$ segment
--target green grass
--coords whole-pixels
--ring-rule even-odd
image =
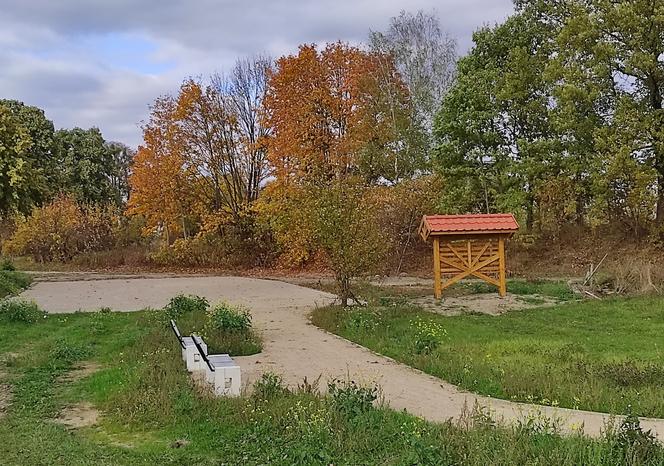
[[[33,279],[28,275],[22,272],[7,270],[0,270],[0,298],[3,298],[7,296],[14,295],[19,293],[30,285]]]
[[[416,307],[401,304],[390,306],[371,306],[349,311],[336,307],[317,309],[313,315],[313,323],[369,348],[474,392],[498,398],[621,414],[631,411],[641,416],[664,417],[664,297],[641,297],[597,301],[575,302],[552,307],[515,312],[499,316],[469,315],[446,317],[425,312]]]
[[[83,313],[50,316],[32,324],[11,322],[0,315],[0,369],[6,373],[2,382],[12,387],[13,401],[0,424],[0,457],[3,465],[45,464],[202,464],[283,464],[392,465],[431,464],[500,465],[523,464],[559,465],[564,464],[606,465],[627,464],[662,464],[664,451],[638,434],[636,443],[626,433],[615,432],[597,441],[576,435],[561,438],[544,423],[534,421],[508,429],[493,427],[491,419],[481,412],[470,413],[460,424],[433,424],[382,407],[370,408],[356,399],[364,393],[341,384],[334,399],[303,391],[293,392],[281,389],[276,378],[263,383],[259,395],[234,399],[214,398],[195,388],[181,363],[179,347],[162,317],[152,310],[134,313]],[[72,431],[51,421],[64,406],[81,401],[93,402],[104,414],[98,426]],[[103,369],[79,381],[63,382],[58,378],[81,361],[97,361]],[[172,448],[177,440],[182,447]]]

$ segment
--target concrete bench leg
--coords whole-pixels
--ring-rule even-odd
[[[241,375],[239,366],[228,366],[226,367],[217,367],[214,373],[214,391],[216,396],[239,396],[241,387]]]

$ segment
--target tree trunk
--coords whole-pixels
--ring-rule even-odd
[[[337,278],[338,282],[339,290],[340,292],[339,297],[341,304],[344,308],[348,306],[348,302],[351,296],[350,291],[350,281],[348,277],[342,275]]]
[[[656,211],[656,226],[660,227],[664,226],[664,172],[658,168],[658,183],[657,190],[658,188]]]

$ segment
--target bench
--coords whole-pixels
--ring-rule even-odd
[[[170,323],[172,330],[176,337],[182,349],[182,357],[186,364],[187,371],[191,372],[205,372],[205,381],[213,386],[215,395],[227,395],[236,396],[240,395],[241,381],[241,377],[240,368],[228,354],[208,355],[208,346],[200,336],[193,334],[188,337],[183,337],[180,332],[175,321],[171,318]]]
[[[239,396],[241,387],[241,375],[240,368],[228,354],[208,355],[207,346],[201,337],[196,335],[192,335],[192,339],[197,350],[200,355],[200,360],[195,370],[205,371],[205,380],[214,387],[214,391],[215,395],[222,395]]]

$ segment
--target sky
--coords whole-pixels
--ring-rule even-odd
[[[512,0],[142,0],[3,0],[0,21],[0,98],[16,99],[43,109],[57,127],[99,127],[107,140],[120,141],[135,147],[141,142],[140,123],[148,117],[150,103],[160,95],[176,92],[181,82],[189,76],[203,76],[230,69],[236,58],[261,53],[275,57],[296,52],[298,44],[341,40],[356,44],[365,41],[370,30],[385,30],[390,19],[402,10],[414,12],[420,9],[437,13],[444,30],[458,41],[460,54],[466,52],[472,44],[472,32],[480,27],[503,21],[512,11]]]

